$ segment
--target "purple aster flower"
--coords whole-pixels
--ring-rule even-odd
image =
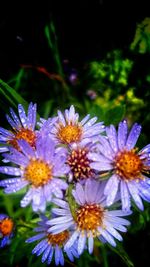
[[[88,158],[96,162],[90,163],[90,167],[98,171],[109,171],[111,175],[108,181],[104,190],[104,195],[107,197],[106,202],[108,206],[113,204],[117,192],[120,192],[122,204],[122,209],[129,211],[131,204],[131,196],[138,208],[142,210],[144,209],[142,201],[142,198],[150,203],[150,179],[144,175],[149,172],[150,168],[150,145],[148,145],[138,152],[138,148],[134,148],[141,131],[141,126],[135,123],[132,128],[128,135],[128,128],[127,123],[124,119],[124,121],[119,123],[118,129],[118,133],[113,125],[112,125],[106,129],[107,136],[105,137],[100,136],[100,140],[101,144],[97,145],[100,153],[91,153]]]
[[[5,187],[4,193],[12,193],[17,191],[23,188],[28,186],[29,190],[21,201],[21,207],[26,207],[32,201],[32,207],[35,212],[39,210],[44,211],[46,207],[46,202],[51,201],[53,193],[57,198],[62,198],[63,194],[62,190],[66,190],[67,186],[68,186],[64,179],[59,179],[59,177],[64,177],[67,172],[68,172],[68,168],[65,164],[66,159],[63,152],[61,155],[61,149],[59,149],[59,153],[56,153],[55,146],[54,142],[48,137],[46,138],[38,138],[36,141],[36,150],[29,145],[26,141],[22,140],[19,141],[19,145],[21,148],[21,152],[13,148],[9,151],[12,153],[8,154],[9,153],[4,154],[4,158],[20,166],[19,167],[1,166],[0,168],[0,172],[15,177],[0,181],[0,186]]]
[[[110,210],[106,209],[105,198],[103,194],[104,185],[105,183],[98,182],[94,180],[88,179],[85,183],[85,185],[81,185],[80,183],[77,183],[76,188],[72,193],[76,202],[76,208],[71,208],[68,203],[62,200],[56,199],[52,201],[62,208],[53,208],[52,211],[55,214],[59,215],[59,216],[48,221],[47,224],[51,226],[48,231],[51,233],[56,234],[72,227],[74,228],[74,232],[65,245],[65,249],[69,249],[73,245],[76,240],[77,245],[78,255],[82,254],[87,242],[89,254],[93,252],[94,242],[94,238],[98,238],[101,242],[107,242],[113,246],[116,246],[115,238],[120,241],[122,241],[122,238],[118,231],[126,232],[126,226],[130,224],[129,221],[121,217],[125,215],[128,215],[132,212],[125,213],[121,210]]]
[[[10,108],[10,112],[11,116],[7,115],[6,116],[7,119],[12,128],[12,130],[10,131],[0,127],[0,142],[2,145],[0,148],[0,152],[4,152],[9,151],[9,146],[11,146],[19,150],[20,149],[18,143],[19,140],[22,139],[26,140],[33,148],[35,146],[36,136],[35,130],[36,118],[36,104],[34,104],[30,103],[28,109],[27,116],[24,109],[22,105],[20,103],[18,106],[18,110],[19,118],[16,114],[12,108]]]
[[[12,236],[13,236],[14,224],[13,220],[8,216],[4,214],[0,214],[0,248],[4,248],[3,247],[10,244]]]
[[[91,138],[96,138],[100,133],[104,131],[104,127],[102,122],[96,123],[97,119],[96,117],[89,119],[91,115],[88,115],[83,119],[79,122],[79,114],[74,112],[75,111],[73,104],[70,108],[65,110],[64,114],[60,111],[58,111],[58,119],[56,123],[55,122],[54,127],[51,131],[51,134],[53,134],[54,138],[57,142],[58,143],[65,144],[69,145],[73,143],[78,143],[82,141],[83,139],[87,139],[91,142]]]
[[[47,262],[47,264],[50,264],[54,255],[55,263],[57,265],[64,265],[64,252],[70,260],[70,261],[74,261],[74,257],[79,257],[77,250],[75,245],[72,245],[68,250],[67,247],[64,251],[64,246],[68,240],[70,236],[70,232],[67,230],[61,232],[57,234],[52,234],[48,232],[49,225],[48,227],[47,223],[48,219],[46,216],[41,216],[42,220],[38,223],[40,227],[38,227],[33,230],[39,233],[25,241],[28,243],[30,243],[41,240],[40,241],[35,247],[32,251],[32,253],[37,255],[38,256],[42,255],[41,259],[42,263]]]

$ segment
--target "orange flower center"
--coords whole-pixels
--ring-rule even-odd
[[[84,148],[79,148],[77,149],[72,151],[70,156],[68,158],[67,162],[71,169],[74,177],[77,181],[77,179],[82,179],[92,177],[93,175],[92,171],[90,167],[90,162],[87,157],[88,150]]]
[[[80,230],[92,231],[93,234],[96,234],[97,232],[97,228],[98,226],[102,226],[103,222],[104,210],[100,205],[96,204],[90,204],[92,205],[87,204],[85,205],[80,207],[76,212],[76,219],[77,225]]]
[[[13,219],[7,218],[6,218],[0,221],[0,234],[1,232],[3,236],[6,236],[11,234],[14,226],[14,224],[12,220]]]
[[[34,131],[30,129],[21,128],[16,134],[15,132],[15,136],[12,140],[8,141],[8,144],[12,145],[14,148],[20,151],[19,145],[18,144],[18,140],[24,139],[22,140],[24,140],[28,143],[33,147],[35,147],[36,135]]]
[[[125,151],[119,152],[115,159],[115,161],[116,173],[123,179],[128,180],[132,180],[141,178],[142,180],[141,170],[142,172],[143,165],[142,161],[139,156],[135,153],[136,151],[136,149],[133,149],[129,151]]]
[[[57,234],[52,234],[48,233],[47,238],[48,236],[48,243],[54,245],[62,246],[69,238],[69,231],[66,230],[62,232]]]
[[[61,125],[60,126],[57,133],[57,138],[61,140],[63,143],[68,144],[73,143],[71,142],[76,142],[80,141],[82,133],[82,129],[81,126],[77,125],[74,125],[70,124],[65,126]]]
[[[35,160],[31,159],[27,167],[25,168],[24,177],[27,180],[34,186],[37,187],[45,185],[51,178],[52,180],[52,166],[49,165],[43,161],[38,159]]]

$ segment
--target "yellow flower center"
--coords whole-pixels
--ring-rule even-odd
[[[69,238],[69,231],[66,230],[62,232],[57,234],[52,234],[48,233],[47,235],[48,239],[48,243],[54,245],[62,246]]]
[[[30,182],[33,186],[37,187],[45,185],[52,177],[52,166],[49,165],[43,161],[38,159],[35,160],[31,159],[27,167],[25,169],[24,174],[24,178]]]
[[[13,229],[14,225],[13,221],[11,220],[13,219],[8,218],[4,218],[6,219],[0,220],[0,234],[1,232],[3,236],[5,236],[10,235]]]
[[[63,143],[68,144],[73,143],[71,142],[76,142],[80,141],[82,133],[82,129],[81,126],[77,125],[74,125],[70,124],[65,126],[61,125],[60,124],[57,134],[57,138],[61,140]]]
[[[77,181],[77,179],[82,179],[92,177],[93,175],[92,171],[90,167],[90,162],[87,157],[88,150],[85,148],[79,148],[77,149],[72,151],[70,155],[67,160],[67,162],[70,167],[74,177]]]
[[[8,144],[12,145],[15,148],[20,151],[19,145],[18,144],[18,140],[24,139],[22,140],[24,140],[28,143],[33,147],[35,147],[36,135],[34,131],[30,129],[21,128],[18,132],[15,133],[15,137],[11,140],[8,141]]]
[[[128,180],[132,180],[142,178],[141,172],[143,168],[143,163],[139,156],[135,153],[136,151],[136,149],[133,149],[129,151],[124,150],[126,151],[119,152],[115,159],[115,161],[116,173],[123,179]]]
[[[97,233],[97,228],[98,226],[102,226],[103,222],[104,209],[99,205],[97,204],[90,204],[92,205],[87,204],[85,205],[80,207],[76,212],[76,219],[77,227],[81,230],[92,231],[93,235],[96,235]]]

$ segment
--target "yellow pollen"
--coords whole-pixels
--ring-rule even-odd
[[[87,204],[85,205],[80,207],[76,212],[76,218],[77,228],[84,231],[84,230],[89,231],[93,231],[91,232],[95,233],[97,232],[97,228],[98,226],[102,226],[103,222],[104,213],[104,209],[99,205],[94,204],[88,205]]]
[[[13,229],[14,225],[13,221],[11,220],[13,219],[8,218],[4,218],[6,219],[0,220],[0,234],[1,232],[3,236],[5,236],[10,235]]]
[[[82,133],[82,129],[81,126],[77,125],[74,125],[70,124],[65,126],[61,125],[60,126],[57,133],[57,138],[61,140],[62,142],[66,144],[71,144],[69,143],[80,141]]]
[[[79,148],[77,149],[72,151],[67,160],[67,162],[70,167],[73,174],[73,176],[76,180],[81,179],[85,179],[93,176],[93,173],[90,167],[90,161],[87,157],[88,150],[85,148]]]
[[[49,244],[61,246],[69,239],[69,231],[66,230],[62,232],[57,234],[52,234],[48,233],[47,235],[48,241]]]
[[[34,131],[30,129],[25,128],[21,128],[20,130],[13,134],[15,134],[15,137],[11,140],[8,141],[8,144],[12,145],[15,148],[20,151],[19,145],[18,144],[18,140],[24,139],[22,140],[24,140],[28,143],[33,147],[35,147],[36,135]]]
[[[142,180],[142,174],[141,174],[143,166],[142,160],[140,158],[136,153],[136,149],[133,149],[129,151],[124,150],[126,151],[119,152],[115,159],[115,161],[116,173],[123,179],[128,180],[132,180],[141,178]]]
[[[38,159],[35,160],[31,159],[27,167],[25,169],[24,174],[24,178],[30,182],[34,187],[37,187],[45,185],[51,178],[52,180],[52,166],[49,165],[43,161]]]

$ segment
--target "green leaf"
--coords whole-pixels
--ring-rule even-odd
[[[112,124],[116,125],[124,118],[125,114],[125,106],[123,105],[119,105],[115,107],[107,110],[105,114],[105,118],[104,121],[106,125]]]
[[[112,108],[112,106],[110,109],[106,108],[104,108],[101,106],[97,105],[93,105],[91,109],[89,109],[88,113],[92,116],[90,117],[97,116],[98,120],[101,121],[105,121],[103,122],[107,125],[112,124],[116,125],[124,118],[125,114],[125,106],[123,105],[118,105]]]
[[[96,116],[97,117],[99,121],[104,121],[105,119],[105,113],[103,108],[97,105],[93,105],[88,111],[88,112],[91,116],[92,117]]]
[[[131,43],[130,48],[133,51],[138,52],[142,54],[146,53],[150,53],[150,18],[146,17],[142,22],[138,24],[136,30],[133,42]]]

